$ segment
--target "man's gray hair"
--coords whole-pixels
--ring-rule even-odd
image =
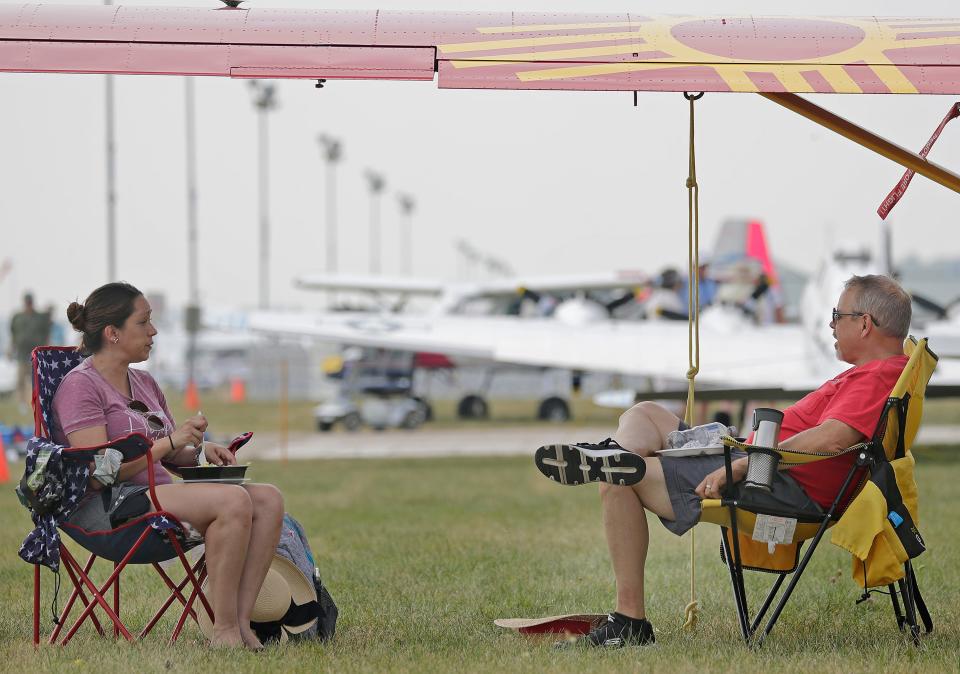
[[[912,297],[894,280],[884,275],[854,275],[845,282],[844,289],[856,291],[854,311],[866,313],[873,317],[881,330],[886,334],[903,339],[907,337],[912,317]]]

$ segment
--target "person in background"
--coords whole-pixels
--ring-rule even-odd
[[[26,292],[23,297],[23,309],[13,316],[10,323],[11,339],[11,351],[10,356],[17,361],[16,394],[21,411],[26,411],[30,405],[32,393],[32,370],[31,355],[34,347],[48,345],[51,327],[51,313],[35,311],[33,294]]]

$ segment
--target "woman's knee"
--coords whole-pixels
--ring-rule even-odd
[[[246,490],[239,486],[229,486],[229,488],[223,490],[223,494],[218,496],[217,502],[218,518],[226,518],[240,520],[249,524],[252,520],[254,509],[253,502]]]
[[[282,516],[284,509],[284,501],[282,493],[277,487],[271,484],[258,484],[249,486],[248,491],[256,512],[268,512]]]

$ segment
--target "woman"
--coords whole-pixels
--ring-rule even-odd
[[[153,461],[163,460],[178,465],[197,465],[201,445],[210,464],[234,464],[236,460],[228,449],[211,441],[200,444],[208,421],[199,414],[176,426],[159,386],[148,373],[128,366],[148,360],[157,331],[151,321],[151,307],[141,292],[128,283],[110,283],[94,290],[83,305],[72,302],[66,312],[72,326],[83,335],[81,349],[90,356],[64,377],[53,400],[54,440],[70,446],[93,446],[137,431],[151,439]],[[154,471],[157,497],[162,507],[204,534],[212,604],[216,618],[211,646],[263,647],[250,626],[251,611],[278,543],[284,509],[282,495],[273,485],[255,484],[172,483],[169,474],[157,463],[148,467],[146,456],[121,466],[115,487],[127,498],[147,499],[148,470]],[[79,524],[107,521],[103,499],[95,496],[102,485],[91,477],[86,496],[70,521]]]

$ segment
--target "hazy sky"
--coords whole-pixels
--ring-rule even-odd
[[[280,108],[271,116],[272,296],[276,304],[319,307],[323,298],[291,288],[294,274],[324,270],[323,168],[316,137],[322,131],[343,140],[345,157],[339,168],[340,270],[361,273],[368,269],[368,197],[363,171],[370,166],[386,174],[387,188],[383,208],[383,273],[399,272],[397,190],[415,196],[414,273],[454,279],[463,272],[452,243],[460,237],[510,263],[518,272],[551,274],[618,268],[656,269],[686,260],[687,108],[681,94],[643,93],[636,109],[630,93],[465,91],[438,90],[435,83],[331,81],[323,91],[305,80],[278,82]],[[0,74],[0,221],[3,231],[0,258],[13,258],[13,271],[0,285],[0,315],[9,313],[26,287],[35,290],[39,303],[61,306],[106,281],[103,76]],[[903,173],[900,167],[752,94],[708,94],[698,105],[698,168],[704,245],[708,245],[722,218],[739,215],[764,218],[775,256],[811,270],[830,239],[876,240],[878,204]],[[175,304],[186,299],[186,223],[183,79],[174,77],[130,76],[116,78],[118,163],[119,276],[146,290],[164,290]],[[200,291],[207,304],[254,306],[257,300],[256,119],[247,82],[218,78],[197,79],[200,258]],[[919,176],[891,217],[898,255],[960,256],[958,195]],[[947,96],[815,96],[816,102],[916,152],[924,143],[953,100]],[[798,3],[769,1],[603,3],[554,0],[439,2],[397,0],[363,4],[382,8],[591,11],[617,10],[695,14],[798,14]],[[804,14],[893,15],[904,13],[904,2],[832,0],[803,2]],[[933,160],[960,171],[960,122],[953,122],[931,154]],[[911,16],[957,16],[956,0],[910,2]],[[348,5],[289,0],[253,0],[252,7],[335,7]],[[214,0],[198,0],[191,5],[219,6]]]

